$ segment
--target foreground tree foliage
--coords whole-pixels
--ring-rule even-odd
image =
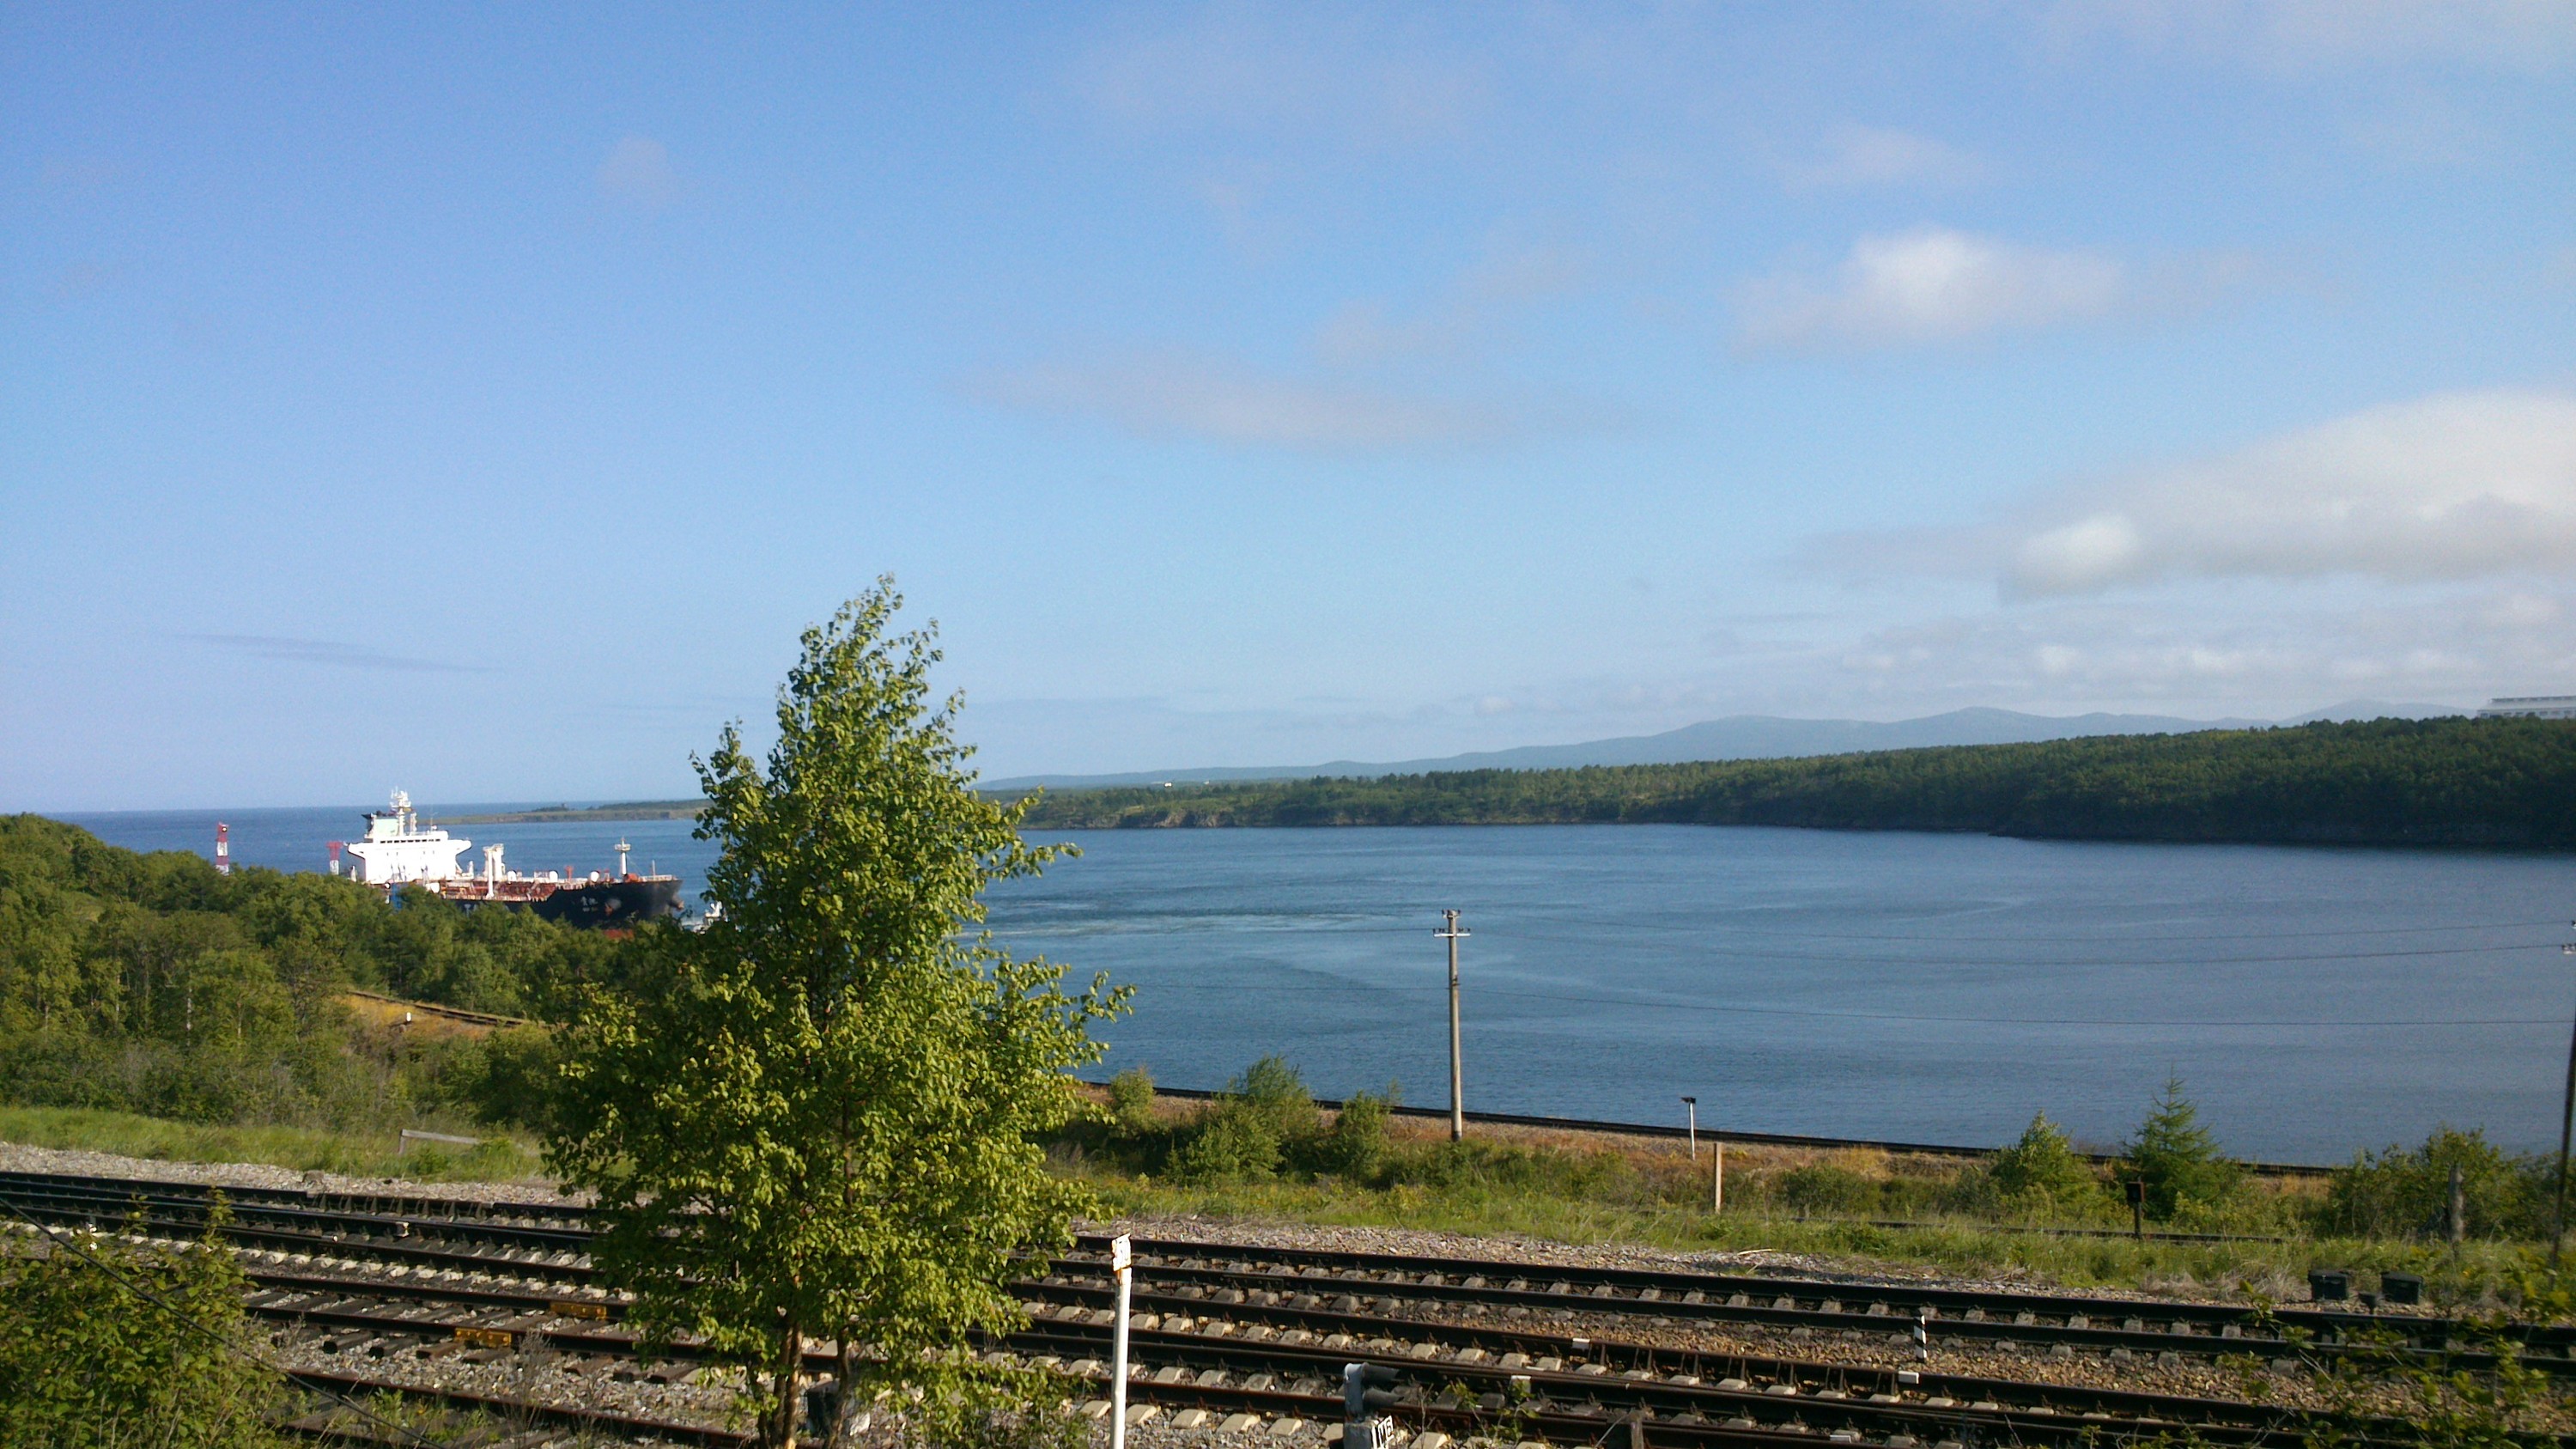
[[[0,1256],[0,1446],[58,1449],[266,1449],[281,1443],[267,1417],[285,1398],[281,1376],[227,1346],[245,1342],[244,1279],[229,1253],[211,1241],[193,1250],[163,1251],[134,1247],[107,1233],[65,1234],[80,1250],[57,1245],[37,1256]]]
[[[740,1358],[768,1385],[760,1426],[764,1444],[795,1443],[798,1367],[818,1339],[836,1342],[845,1407],[879,1384],[924,1390],[910,1414],[935,1438],[975,1437],[966,1419],[992,1413],[991,1381],[963,1351],[977,1332],[1010,1332],[1023,1317],[1003,1285],[1016,1249],[1063,1249],[1083,1189],[1048,1173],[1041,1142],[1087,1110],[1067,1069],[1098,1059],[1087,1025],[1122,1010],[1124,995],[1099,978],[1079,997],[1061,991],[1062,967],[1007,957],[975,929],[989,882],[1034,873],[1057,852],[1024,844],[1016,830],[1026,804],[998,805],[976,794],[953,728],[956,699],[932,707],[927,674],[940,657],[927,632],[889,634],[900,599],[886,580],[804,635],[802,656],[779,693],[777,742],[762,768],[731,727],[699,772],[707,803],[698,832],[724,846],[709,886],[724,916],[704,934],[660,936],[630,989],[595,993],[570,1030],[550,1159],[573,1184],[595,1189],[608,1216],[595,1256],[610,1281],[636,1294],[631,1319],[658,1343],[687,1333]]]

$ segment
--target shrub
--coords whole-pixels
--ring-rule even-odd
[[[1842,1214],[1862,1212],[1877,1202],[1880,1188],[1872,1180],[1856,1172],[1826,1162],[1804,1164],[1780,1175],[1772,1184],[1775,1198],[1803,1216],[1816,1212]]]
[[[1363,1181],[1375,1175],[1385,1160],[1388,1143],[1388,1128],[1396,1091],[1392,1086],[1384,1097],[1359,1092],[1344,1103],[1333,1125],[1316,1146],[1314,1166],[1320,1171],[1332,1173],[1354,1181]]]
[[[2550,1225],[2550,1163],[2542,1157],[2512,1157],[2485,1140],[2482,1129],[2462,1132],[2445,1125],[2436,1129],[2418,1152],[2393,1145],[2381,1152],[2359,1154],[2352,1165],[2334,1175],[2324,1215],[2333,1228],[2363,1236],[2443,1233],[2447,1227],[2450,1169],[2461,1168],[2468,1235],[2483,1238],[2547,1236]]]
[[[1312,1166],[1323,1134],[1321,1115],[1297,1068],[1277,1056],[1258,1059],[1215,1100],[1182,1135],[1170,1159],[1170,1174],[1184,1182],[1244,1181],[1273,1177],[1286,1165]]]
[[[212,1240],[194,1249],[166,1251],[132,1247],[108,1234],[65,1235],[80,1251],[54,1245],[44,1257],[0,1257],[0,1378],[0,1444],[55,1446],[60,1449],[270,1449],[280,1443],[265,1417],[281,1400],[286,1386],[273,1372],[226,1347],[244,1341],[243,1279],[231,1256]],[[128,1283],[147,1290],[158,1303],[139,1298]]]
[[[2127,1174],[2146,1183],[2146,1211],[2160,1220],[2172,1218],[2184,1203],[2219,1204],[2235,1195],[2242,1183],[2242,1170],[2222,1155],[2213,1136],[2198,1123],[2196,1107],[2184,1096],[2181,1078],[2170,1075],[2149,1114],[2125,1148]]]
[[[1390,1185],[1418,1186],[1443,1191],[1470,1189],[1579,1198],[1598,1196],[1623,1181],[1628,1174],[1624,1159],[1612,1152],[1576,1153],[1548,1147],[1531,1147],[1472,1138],[1461,1142],[1390,1144],[1379,1175]]]
[[[1158,1127],[1155,1084],[1147,1069],[1140,1066],[1130,1068],[1115,1075],[1108,1085],[1109,1110],[1113,1126],[1119,1135],[1132,1139],[1147,1136]]]
[[[1267,1115],[1237,1100],[1221,1100],[1206,1109],[1173,1151],[1168,1171],[1178,1181],[1196,1183],[1260,1180],[1275,1176],[1284,1161],[1283,1145],[1275,1124]]]
[[[1264,1115],[1272,1122],[1283,1142],[1306,1143],[1321,1135],[1321,1116],[1298,1069],[1281,1057],[1269,1056],[1256,1061],[1229,1085],[1229,1095],[1245,1106]]]
[[[551,1124],[562,1051],[556,1035],[545,1028],[530,1026],[497,1031],[481,1043],[481,1068],[467,1079],[466,1101],[483,1121],[498,1124],[518,1124],[541,1132]]]
[[[1995,1191],[2006,1203],[2025,1210],[2086,1209],[2107,1200],[2095,1165],[2075,1153],[2064,1132],[2043,1114],[2037,1114],[2018,1140],[1997,1153],[1985,1169]]]

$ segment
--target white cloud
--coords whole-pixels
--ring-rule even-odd
[[[1580,257],[1562,248],[1536,247],[1501,252],[1461,273],[1428,307],[1400,314],[1375,301],[1355,301],[1342,306],[1317,329],[1312,342],[1317,358],[1328,366],[1347,367],[1409,357],[1452,358],[1491,346],[1513,313],[1547,297],[1572,290],[1580,283],[1583,267]]]
[[[187,641],[270,660],[376,671],[446,673],[496,673],[491,667],[392,654],[372,647],[340,641],[296,637],[210,633],[187,633],[176,636]]]
[[[1102,116],[1128,126],[1149,129],[1235,129],[1286,126],[1345,135],[1364,144],[1466,135],[1490,103],[1484,66],[1443,46],[1431,27],[1391,24],[1369,14],[1334,16],[1317,9],[1236,4],[1208,6],[1177,25],[1136,28],[1084,51],[1067,78],[1072,91]]]
[[[2371,65],[2431,64],[2538,74],[2554,71],[2576,57],[2576,7],[2563,0],[2055,0],[2034,8],[2043,34],[2059,43],[2080,43],[2104,34],[2151,52],[2173,51],[2292,72]]]
[[[1874,347],[1937,343],[2005,330],[2025,330],[2102,319],[2135,303],[2137,290],[2131,269],[2117,258],[2095,251],[2025,247],[1934,226],[1899,234],[1861,238],[1838,269],[1822,278],[1787,273],[1752,283],[1740,293],[1743,339],[1757,348]]]
[[[2550,692],[2576,671],[2576,635],[2567,625],[2572,599],[2561,594],[2444,586],[2423,597],[2399,598],[2258,584],[2240,595],[2188,605],[2056,600],[1972,615],[1952,615],[1884,627],[1861,634],[1803,688],[1831,695],[1831,675],[1917,710],[1953,703],[2005,704],[2054,712],[2077,707],[2143,708],[2191,714],[2275,717],[2358,696],[2399,703],[2467,704],[2497,693]]]
[[[2454,166],[2468,164],[2493,154],[2499,145],[2496,129],[2457,102],[2430,90],[2419,90],[2379,103],[2349,120],[2345,129],[2357,143],[2393,161],[2410,166]]]
[[[2187,466],[2060,495],[2043,506],[2052,517],[2014,530],[2005,575],[2009,588],[2028,595],[2073,594],[2181,576],[2304,579],[2341,574],[2404,581],[2475,579],[2517,573],[2576,573],[2576,394],[2498,390],[2448,394],[2374,408]]]
[[[1828,132],[1815,156],[1786,163],[1781,169],[1791,189],[1800,191],[1885,186],[1956,187],[1978,185],[1992,178],[1992,168],[1982,157],[1939,140],[1904,131],[1847,123]]]
[[[603,199],[651,213],[666,209],[680,198],[684,185],[663,143],[638,135],[627,135],[613,146],[595,175],[597,190]]]
[[[1041,366],[978,378],[967,385],[969,393],[988,403],[1034,410],[1095,415],[1143,438],[1192,437],[1221,442],[1314,451],[1346,451],[1492,442],[1550,426],[1545,411],[1396,393],[1339,383],[1263,374],[1211,358],[1173,353],[1098,364]]]

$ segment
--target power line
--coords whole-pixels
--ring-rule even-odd
[[[1574,995],[1528,991],[1501,991],[1493,997],[1498,1006],[1533,1001],[1623,1005],[1724,1014],[1752,1014],[1824,1019],[1874,1020],[1929,1023],[2097,1027],[2331,1028],[2341,1029],[2465,1026],[2545,1026],[2554,1030],[2557,1023],[2526,1018],[2272,1021],[2169,1019],[2036,1018],[1835,1011],[1781,1007],[1745,1006],[1594,994]],[[1154,991],[1213,991],[1233,995],[1317,992],[1320,986],[1238,986],[1225,983],[1185,982],[1156,985]],[[1331,984],[1338,988],[1363,987],[1382,994],[1431,995],[1443,988],[1381,986],[1364,980],[1336,979]]]
[[[2010,956],[1940,957],[1878,957],[1735,949],[1711,953],[1714,958],[1860,964],[1878,963],[1909,966],[1994,965],[2049,967],[2257,964],[2411,958],[2534,951],[2556,943],[2516,943],[2499,945],[2424,948],[2392,951],[2364,951],[2244,956],[2179,956],[2139,960],[2097,957],[2051,959]],[[1488,933],[1504,940],[1533,940],[1567,944],[1587,944],[1598,938],[1511,932],[1489,928]]]
[[[2558,920],[2548,920],[2399,927],[2357,928],[2289,932],[2140,935],[2122,934],[2118,941],[2183,942],[2210,940],[2285,940],[2348,936],[2429,934],[2437,932],[2556,928]],[[2056,938],[2029,934],[1997,935],[1946,934],[1859,934],[1814,932],[1723,921],[1701,929],[1706,934],[1736,933],[1792,936],[1814,940],[1836,940],[1941,943],[1960,941],[2045,944]],[[1577,917],[1543,914],[1531,914],[1523,919],[1571,921]],[[1643,930],[1679,930],[1685,927],[1646,925]]]
[[[2083,944],[2087,938],[2016,934],[1861,934],[1814,932],[1719,922],[1703,926],[1655,925],[1622,928],[1625,933],[1690,933],[1703,936],[1764,935],[1818,941],[1894,942],[1939,945],[1960,942],[2043,945]],[[2288,932],[2131,935],[2100,939],[2101,943],[2300,940],[2355,936],[2419,935],[2443,932],[2486,931],[2556,927],[2556,920]],[[1211,928],[1212,917],[1173,917],[1167,923],[1114,929],[1083,929],[1079,924],[1060,929],[1032,924],[990,928],[995,939],[1038,937],[1081,939],[1144,935],[1177,935]],[[1414,928],[1347,925],[1313,922],[1222,927],[1232,935],[1286,934],[1348,936],[1411,936]],[[1486,927],[1486,934],[1504,933],[1520,939],[1567,941],[1582,939],[1539,931],[1511,929],[1508,917],[1503,927]],[[2388,955],[2433,954],[2453,950],[2537,949],[2534,945],[2466,948],[2434,948]],[[1578,917],[1535,913],[1519,919],[1543,922],[1580,922]],[[2341,954],[2283,959],[2347,959]]]

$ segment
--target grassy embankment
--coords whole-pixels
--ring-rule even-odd
[[[2185,1203],[2149,1231],[2202,1231],[2236,1240],[2196,1242],[2048,1233],[2049,1228],[2124,1235],[2129,1220],[2104,1171],[2079,1169],[2055,1194],[1999,1188],[1998,1161],[1739,1144],[1726,1149],[1726,1210],[1710,1215],[1707,1147],[1695,1163],[1678,1142],[1471,1124],[1467,1143],[1451,1145],[1440,1122],[1393,1117],[1370,1161],[1316,1173],[1339,1124],[1318,1112],[1303,1153],[1290,1143],[1270,1173],[1209,1161],[1190,1144],[1225,1132],[1226,1105],[1160,1098],[1149,1122],[1135,1114],[1058,1148],[1057,1161],[1089,1182],[1112,1212],[1146,1217],[1229,1219],[1528,1237],[1568,1244],[1632,1244],[1690,1254],[1736,1254],[1744,1268],[1789,1260],[1860,1271],[1933,1271],[1960,1276],[2291,1301],[2304,1298],[2309,1268],[2418,1271],[2438,1301],[2478,1302],[2543,1265],[2545,1245],[2524,1237],[2478,1236],[2454,1248],[2425,1233],[2353,1234],[2332,1227],[2338,1187],[2324,1178],[2272,1179],[2221,1173],[2213,1200]]]
[[[1708,1213],[1707,1151],[1694,1163],[1675,1142],[1475,1124],[1465,1145],[1450,1145],[1439,1122],[1393,1117],[1353,1132],[1331,1113],[1246,1095],[1228,1103],[1158,1098],[1140,1112],[1131,1100],[1054,1147],[1058,1169],[1087,1181],[1113,1215],[1406,1229],[1584,1245],[1629,1244],[1692,1254],[1735,1254],[1740,1267],[1779,1263],[2243,1297],[2298,1300],[2310,1267],[2422,1272],[2438,1301],[2480,1302],[2541,1265],[2543,1247],[2526,1236],[2475,1236],[2456,1248],[2425,1232],[2339,1232],[2331,1219],[2352,1186],[2313,1179],[2223,1178],[2215,1199],[2183,1203],[2158,1227],[2240,1234],[2236,1241],[2190,1242],[2050,1234],[2046,1227],[2117,1231],[2126,1217],[2099,1169],[2079,1168],[2049,1188],[2013,1190],[2002,1157],[1981,1162],[1877,1152],[1737,1145],[1727,1149],[1727,1210]],[[205,1126],[98,1110],[0,1107],[0,1140],[172,1161],[242,1162],[429,1181],[541,1181],[534,1145],[514,1133],[469,1151],[427,1144],[399,1154],[386,1136],[294,1127]]]
[[[541,1168],[535,1146],[526,1139],[481,1128],[482,1144],[469,1149],[449,1144],[419,1143],[402,1152],[395,1134],[287,1125],[230,1125],[184,1122],[107,1109],[0,1106],[0,1141],[49,1148],[95,1151],[149,1160],[197,1163],[258,1163],[302,1171],[317,1170],[359,1177],[400,1177],[418,1181],[533,1181]]]

